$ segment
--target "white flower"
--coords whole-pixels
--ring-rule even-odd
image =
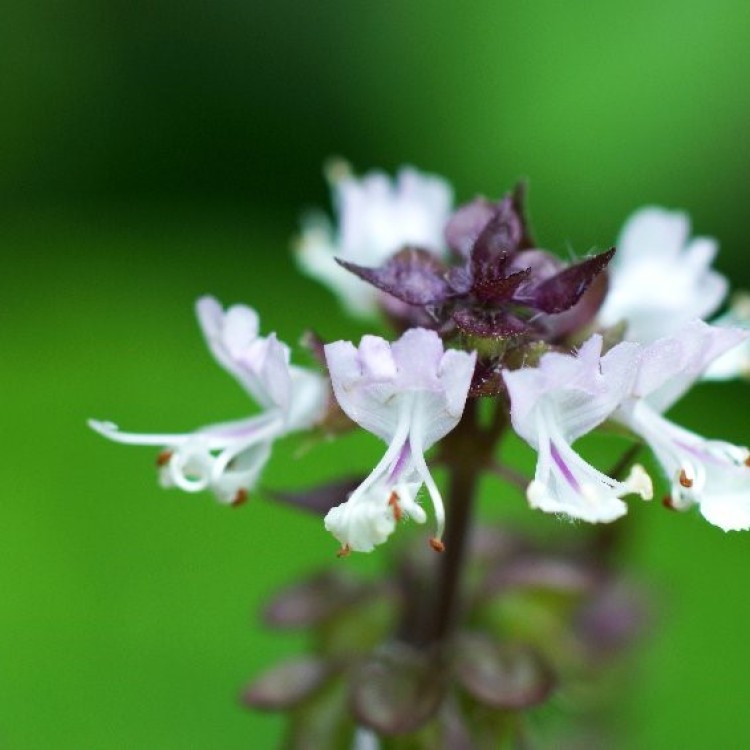
[[[236,305],[224,311],[214,298],[202,297],[196,307],[199,322],[208,345],[218,362],[231,373],[263,410],[260,414],[241,420],[208,426],[187,434],[137,434],[121,432],[113,423],[90,420],[89,424],[94,430],[115,441],[128,444],[160,446],[165,447],[157,460],[162,486],[175,486],[189,493],[210,489],[221,503],[241,503],[255,484],[270,455],[273,441],[286,434],[311,427],[321,416],[327,399],[325,379],[319,374],[289,364],[289,348],[277,340],[274,333],[267,337],[260,337],[257,312],[247,306]]]
[[[345,165],[339,164],[337,169],[331,170],[333,201],[337,217],[337,227],[335,232],[325,216],[315,215],[303,222],[302,236],[297,256],[302,269],[331,288],[349,311],[366,317],[376,312],[379,292],[336,263],[335,257],[363,266],[377,267],[405,245],[415,245],[441,254],[446,250],[442,232],[449,217],[452,203],[452,192],[448,183],[438,177],[421,173],[410,167],[402,168],[393,182],[381,172],[372,172],[359,179],[353,176]]]
[[[624,424],[648,443],[671,483],[670,506],[680,510],[698,504],[705,519],[727,531],[750,528],[750,450],[717,440],[708,440],[667,420],[662,413],[678,400],[701,376],[706,367],[724,352],[738,344],[747,334],[736,329],[711,326],[696,320],[686,326],[676,335],[656,341],[643,348],[639,361],[638,373],[633,385],[631,395],[614,415],[614,419]]]
[[[724,352],[735,346],[748,335],[737,329],[710,326],[700,321],[693,321],[674,336],[659,340],[643,348],[640,359],[638,373],[633,385],[630,398],[626,399],[614,417],[644,439],[648,443],[671,483],[670,505],[676,509],[684,509],[698,503],[702,515],[710,522],[726,531],[750,528],[750,450],[715,440],[708,440],[671,422],[661,414],[678,400],[694,382],[698,380],[706,367]]]
[[[733,347],[713,361],[703,375],[703,380],[726,380],[740,378],[750,379],[750,339],[745,338],[741,343]],[[717,326],[750,330],[750,294],[742,293],[735,296],[729,309],[725,314],[713,320],[712,324]]]
[[[350,342],[340,341],[327,345],[325,351],[335,395],[341,407],[351,419],[386,442],[388,447],[383,457],[370,474],[345,502],[330,511],[325,519],[326,528],[343,544],[342,552],[357,551],[368,552],[388,538],[403,514],[422,524],[427,516],[415,498],[423,482],[427,487],[435,510],[437,531],[432,543],[439,550],[444,523],[444,510],[440,493],[424,459],[424,452],[455,427],[462,415],[473,373],[476,354],[444,349],[441,339],[434,331],[417,328],[408,330],[393,345],[376,336],[364,336],[358,349]]]
[[[699,237],[689,240],[690,222],[687,214],[656,207],[647,207],[639,210],[628,219],[618,240],[616,253],[609,267],[609,290],[599,314],[600,323],[613,326],[623,320],[627,323],[626,337],[633,341],[648,342],[674,333],[691,320],[706,317],[717,309],[726,295],[728,286],[725,277],[710,268],[717,251],[717,243],[713,238]]]
[[[532,507],[591,522],[610,522],[624,514],[628,508],[620,498],[627,493],[637,493],[646,500],[652,496],[651,482],[642,467],[636,465],[625,482],[615,481],[587,463],[571,446],[576,439],[598,426],[615,410],[628,391],[636,372],[637,345],[625,341],[601,357],[602,338],[593,335],[574,356],[554,352],[543,355],[537,368],[523,368],[503,373],[511,401],[511,419],[515,431],[539,452],[534,481],[527,487],[527,497]]]

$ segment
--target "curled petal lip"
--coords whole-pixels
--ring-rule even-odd
[[[203,296],[197,303],[198,318],[207,343],[218,362],[237,379],[258,402],[264,411],[249,418],[206,426],[189,433],[163,433],[151,434],[122,432],[113,422],[89,420],[88,424],[95,431],[111,440],[125,444],[167,447],[158,462],[162,484],[193,492],[210,488],[221,502],[239,502],[254,485],[270,455],[272,442],[288,433],[310,427],[321,417],[326,405],[327,395],[324,378],[316,373],[289,365],[289,349],[272,335],[266,338],[260,337],[258,315],[253,309],[238,304],[225,311],[215,299]]]

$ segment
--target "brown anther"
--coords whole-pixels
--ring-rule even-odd
[[[173,456],[173,452],[169,450],[164,450],[157,455],[156,461],[156,465],[158,468],[162,468],[167,465]]]
[[[750,467],[750,456],[747,457],[744,462],[745,466]]]
[[[667,495],[662,499],[662,506],[670,510],[676,510],[673,500],[671,496]]]
[[[232,507],[237,507],[242,505],[248,500],[249,496],[248,490],[244,488],[240,488],[236,494],[231,502]]]
[[[351,548],[348,544],[344,544],[336,553],[337,558],[343,558],[348,556],[351,552]]]
[[[678,479],[681,486],[685,488],[691,488],[693,485],[693,480],[688,477],[684,469],[681,469]]]
[[[394,490],[389,497],[388,504],[392,510],[394,519],[396,522],[400,522],[403,516],[403,512],[401,507],[399,503],[399,496]]]
[[[435,537],[431,537],[429,540],[429,543],[432,549],[437,552],[442,553],[445,551],[445,546],[443,542],[439,539]]]

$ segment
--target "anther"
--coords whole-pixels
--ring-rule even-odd
[[[745,466],[750,467],[750,456],[748,456],[745,460],[744,462]]]
[[[344,544],[336,553],[337,558],[343,558],[348,556],[351,552],[351,548],[348,544]]]
[[[403,512],[401,507],[399,503],[399,497],[397,493],[393,491],[390,496],[388,500],[388,505],[391,507],[394,519],[396,522],[400,522],[403,516]]]
[[[685,488],[692,488],[694,481],[690,478],[688,476],[684,469],[681,469],[679,475],[678,480],[681,486]]]
[[[431,537],[429,540],[429,544],[434,551],[441,553],[445,551],[445,546],[443,542],[439,539],[435,537]]]
[[[672,496],[666,495],[662,500],[662,506],[670,510],[676,510]]]
[[[231,502],[231,507],[237,507],[242,505],[248,500],[249,494],[246,488],[240,488],[235,495]]]
[[[157,455],[156,461],[156,465],[158,468],[162,468],[167,465],[173,456],[173,452],[169,450],[164,450]]]

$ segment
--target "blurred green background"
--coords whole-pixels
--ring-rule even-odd
[[[360,170],[409,163],[451,178],[460,201],[479,193],[498,196],[520,176],[530,179],[532,220],[543,245],[562,253],[608,247],[630,210],[650,202],[689,209],[697,232],[721,238],[718,266],[739,287],[750,287],[746,250],[746,184],[750,171],[749,5],[738,1],[597,3],[571,2],[327,2],[48,0],[37,3],[5,0],[0,31],[0,241],[4,258],[0,282],[0,418],[4,483],[0,522],[0,748],[275,748],[281,725],[276,718],[243,712],[236,695],[249,676],[304,646],[302,638],[264,632],[256,612],[273,589],[330,562],[336,546],[317,520],[257,498],[237,511],[156,487],[152,451],[109,444],[84,428],[87,417],[110,418],[129,430],[178,431],[247,413],[243,392],[210,360],[192,316],[193,301],[205,292],[258,307],[266,328],[293,342],[305,326],[329,338],[360,335],[365,329],[344,319],[327,292],[296,274],[288,249],[301,209],[328,203],[320,166],[330,154],[343,154]],[[693,514],[677,516],[655,504],[635,506],[626,521],[629,568],[657,592],[657,628],[642,652],[633,689],[621,709],[630,747],[741,747],[750,743],[746,698],[750,680],[749,603],[740,574],[748,570],[750,536],[722,533]],[[382,451],[374,438],[359,436],[297,457],[294,444],[278,448],[265,478],[269,486],[301,486],[354,465],[366,468]],[[746,443],[750,385],[705,386],[675,410],[684,424],[713,436]],[[487,484],[483,511],[488,518],[516,517],[550,530],[556,522],[526,510],[522,498]],[[366,569],[378,562],[355,558],[339,564]]]

